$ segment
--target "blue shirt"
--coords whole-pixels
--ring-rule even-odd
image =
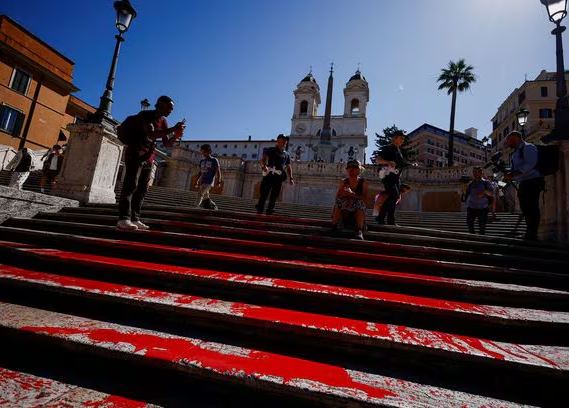
[[[482,178],[479,182],[474,181],[470,182],[467,188],[467,199],[466,203],[468,208],[477,209],[482,209],[487,208],[489,203],[487,195],[483,194],[484,190],[493,190],[490,182]]]
[[[540,173],[535,167],[537,163],[538,155],[537,147],[534,145],[523,141],[519,148],[516,149],[510,158],[512,169],[512,171],[520,171],[522,174],[514,176],[513,181],[519,182],[542,176]]]
[[[200,173],[201,177],[200,182],[201,185],[205,184],[209,184],[213,185],[213,184],[217,169],[219,168],[219,163],[218,159],[210,156],[211,157],[204,157],[200,162]]]

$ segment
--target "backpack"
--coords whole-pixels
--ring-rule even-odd
[[[144,119],[141,111],[139,114],[128,116],[117,128],[117,136],[120,141],[126,146],[138,144],[146,139],[146,134],[144,128]]]
[[[555,173],[559,170],[559,159],[560,161],[559,146],[557,145],[535,145],[537,149],[538,156],[537,157],[537,162],[534,168],[539,171],[542,176],[546,176],[551,175]],[[520,152],[520,155],[523,160],[523,147]]]

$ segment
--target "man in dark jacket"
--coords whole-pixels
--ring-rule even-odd
[[[117,224],[117,230],[148,230],[148,226],[140,221],[140,214],[143,202],[148,189],[155,152],[155,140],[161,138],[164,145],[170,145],[175,140],[181,138],[185,125],[184,121],[178,123],[173,127],[169,128],[166,119],[173,110],[174,106],[173,100],[167,96],[160,96],[155,105],[155,110],[143,111],[138,114],[141,124],[140,137],[128,145],[124,154],[125,164],[125,175],[119,201],[119,220]]]

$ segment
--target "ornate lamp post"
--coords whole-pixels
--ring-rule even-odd
[[[132,21],[137,15],[129,0],[114,1],[114,7],[116,11],[116,20],[115,25],[119,32],[115,37],[117,41],[114,52],[112,62],[107,81],[106,88],[101,98],[99,107],[97,111],[94,115],[93,122],[102,124],[108,127],[115,127],[116,121],[111,117],[112,97],[117,63],[121,42],[125,41],[122,36],[129,28]]]
[[[551,33],[556,36],[557,76],[557,98],[555,114],[555,125],[553,130],[548,136],[544,137],[544,141],[551,141],[556,140],[569,139],[569,102],[567,98],[567,91],[563,58],[562,35],[566,28],[565,26],[561,26],[561,23],[567,14],[567,0],[539,0],[546,7],[550,21],[556,24],[556,28]]]
[[[148,109],[150,106],[151,105],[147,98],[144,99],[140,101],[141,109],[143,111],[148,110]]]
[[[529,117],[530,111],[523,107],[521,107],[516,114],[518,125],[521,131],[522,136],[525,138],[525,128],[527,124]]]

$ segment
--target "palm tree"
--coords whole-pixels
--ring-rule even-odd
[[[462,92],[470,89],[470,85],[476,81],[476,78],[473,72],[473,66],[466,64],[464,59],[461,59],[457,62],[449,61],[447,68],[443,68],[437,82],[441,83],[438,88],[439,90],[446,89],[448,90],[448,95],[452,94],[452,98],[450,122],[448,150],[448,167],[453,166],[454,123],[455,119],[456,104],[457,92]]]

